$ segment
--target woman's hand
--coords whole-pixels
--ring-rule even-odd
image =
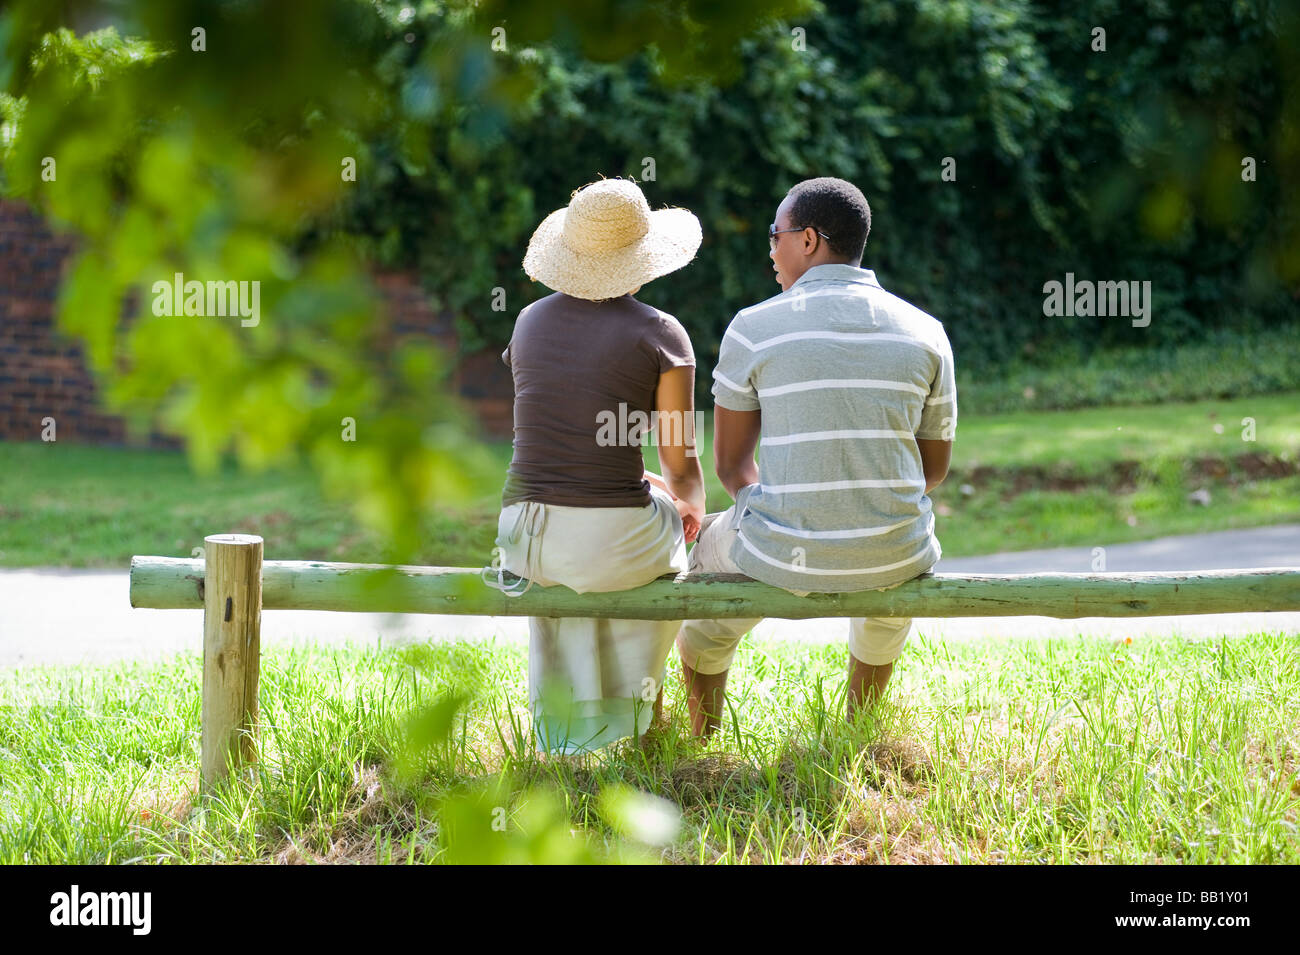
[[[697,539],[705,512],[703,506],[696,506],[685,500],[675,498],[674,503],[682,520],[683,528],[686,542],[691,543]]]
[[[689,502],[677,497],[668,486],[661,476],[646,469],[643,477],[652,484],[668,493],[675,505],[681,518],[686,542],[691,543],[697,539],[705,512],[703,506],[694,506]]]

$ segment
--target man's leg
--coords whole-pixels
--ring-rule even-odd
[[[724,670],[716,674],[700,674],[683,661],[683,678],[688,694],[688,706],[693,734],[700,738],[706,738],[712,735],[720,725],[725,702],[725,688],[728,670]]]
[[[882,698],[893,670],[893,662],[875,666],[860,661],[850,653],[849,658],[849,683],[846,716],[849,722],[853,721],[858,708],[869,707]]]
[[[694,734],[698,737],[709,737],[720,726],[725,700],[725,688],[728,671],[741,637],[763,618],[684,620],[676,641],[683,663],[683,678],[688,694],[688,705]],[[729,529],[735,505],[724,512],[706,516],[702,529],[690,556],[690,572],[736,573],[740,570],[729,560],[730,546],[737,533]]]
[[[900,656],[911,629],[912,618],[851,618],[849,642],[849,676],[845,718],[851,723],[860,709],[871,707],[883,697],[893,670],[894,661]]]

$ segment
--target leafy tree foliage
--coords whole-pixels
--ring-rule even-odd
[[[873,232],[864,262],[891,288],[945,320],[962,365],[993,372],[1012,358],[1081,355],[1097,347],[1130,343],[1172,346],[1220,329],[1250,330],[1293,319],[1300,280],[1300,197],[1282,170],[1296,167],[1296,49],[1300,21],[1286,4],[1229,0],[1065,3],[1057,0],[904,0],[888,3],[825,2],[740,41],[740,67],[730,83],[679,75],[666,65],[664,46],[641,49],[625,61],[600,64],[565,42],[511,43],[495,61],[526,94],[510,122],[490,108],[441,105],[434,91],[448,86],[427,64],[447,25],[436,15],[415,21],[416,39],[393,78],[419,127],[374,144],[373,174],[337,227],[362,236],[385,260],[419,266],[439,301],[462,316],[469,344],[502,344],[520,307],[547,290],[529,283],[519,267],[528,236],[543,216],[566,202],[572,190],[602,175],[639,178],[654,204],[685,205],[701,215],[706,235],[697,263],[644,289],[643,298],[680,316],[692,333],[702,365],[715,356],[720,333],[735,310],[775,293],[764,232],[784,191],[800,178],[834,174],[858,182],[873,205]],[[1140,330],[1121,318],[1047,318],[1042,285],[1068,272],[1081,279],[1151,281],[1155,299],[1151,326]],[[1256,160],[1257,181],[1242,181],[1244,158]],[[495,288],[506,289],[507,308],[492,311]]]
[[[323,0],[305,17],[295,5],[142,0],[119,4],[25,0],[0,17],[0,158],[4,185],[83,237],[60,307],[61,327],[84,340],[114,408],[161,419],[185,436],[196,464],[209,467],[229,451],[254,468],[308,455],[327,484],[408,552],[421,532],[420,513],[498,475],[485,473],[441,384],[445,358],[392,336],[364,277],[366,260],[419,269],[434,300],[458,314],[467,347],[503,344],[520,307],[543,293],[519,267],[530,231],[578,187],[603,175],[641,179],[653,205],[686,205],[702,218],[706,238],[696,263],[640,293],[686,322],[705,370],[732,313],[775,292],[764,231],[787,187],[805,176],[838,175],[859,183],[874,206],[865,262],[890,287],[946,322],[962,367],[993,375],[1010,359],[1076,357],[1111,343],[1172,344],[1294,321],[1300,278],[1300,196],[1286,170],[1299,168],[1300,24],[1294,5],[1268,0],[1087,0],[867,0],[684,0],[423,2]],[[179,272],[190,278],[260,280],[263,320],[257,325],[151,314],[150,284]],[[1046,318],[1042,285],[1071,271],[1081,279],[1151,281],[1155,299],[1149,329],[1120,318]],[[356,421],[357,441],[341,440],[343,419]],[[41,176],[52,156],[58,177]],[[355,159],[356,181],[340,174]]]
[[[79,250],[62,290],[58,324],[83,342],[112,409],[163,422],[185,437],[194,465],[210,471],[230,452],[252,469],[308,458],[326,486],[391,541],[395,561],[416,550],[433,503],[452,504],[502,479],[466,435],[463,419],[443,388],[444,357],[417,343],[396,341],[365,277],[366,243],[331,225],[355,186],[343,172],[352,158],[373,197],[410,179],[452,199],[431,210],[438,216],[468,194],[482,200],[488,180],[464,181],[428,147],[431,133],[454,157],[490,155],[529,96],[530,69],[491,49],[493,23],[535,17],[529,2],[492,2],[490,19],[473,3],[366,3],[359,0],[322,0],[306,9],[294,4],[143,0],[109,6],[91,2],[29,0],[8,6],[0,20],[4,187],[79,235]],[[684,29],[693,39],[674,49],[683,76],[736,58],[712,37],[737,37],[790,4],[772,0],[738,3],[677,0],[641,17],[642,40],[666,49]],[[179,273],[188,281],[259,281],[261,316],[253,325],[211,316],[155,314],[153,285]],[[446,264],[434,243],[457,243],[471,265],[502,253],[499,241],[469,220],[434,220],[400,241],[411,243],[435,281]],[[604,43],[576,2],[549,6],[576,42]],[[453,298],[474,273],[454,271]],[[415,45],[417,22],[438,27]]]

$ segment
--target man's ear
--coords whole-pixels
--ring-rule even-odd
[[[805,245],[803,255],[808,256],[814,254],[818,237],[813,229],[813,236],[809,236],[809,230],[813,227],[807,227],[802,233]]]

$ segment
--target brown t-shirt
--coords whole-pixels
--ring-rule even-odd
[[[651,502],[640,445],[625,436],[649,418],[661,373],[677,366],[695,366],[691,343],[683,326],[671,316],[633,298],[632,295],[593,303],[556,292],[523,308],[502,359],[512,370],[514,385],[514,452],[503,492],[503,507],[521,501],[578,507],[643,507]],[[647,419],[629,417],[641,411]]]

